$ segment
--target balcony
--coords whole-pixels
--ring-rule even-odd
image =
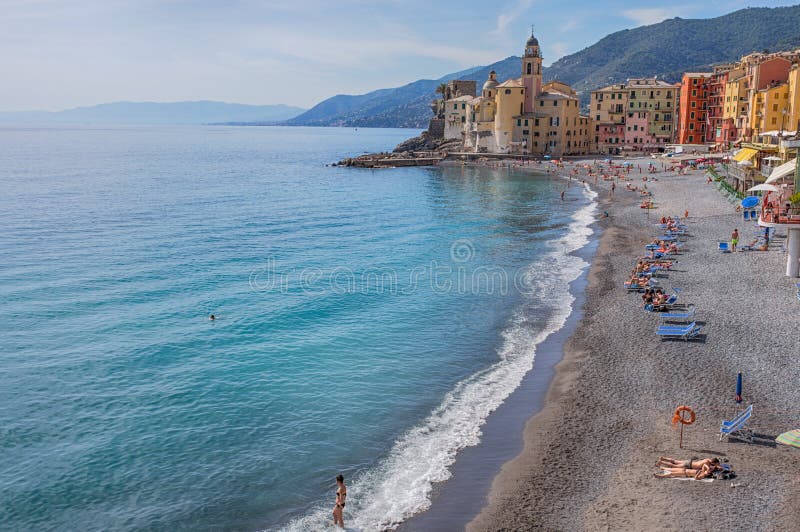
[[[781,196],[774,192],[768,192],[762,200],[762,205],[758,223],[762,226],[768,227],[785,226],[789,226],[793,227],[800,226],[800,207],[791,207],[785,199],[791,194],[791,187]],[[780,204],[783,197],[783,205]]]

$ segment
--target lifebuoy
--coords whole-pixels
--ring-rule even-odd
[[[690,425],[694,423],[696,419],[696,415],[692,408],[688,406],[682,405],[675,410],[672,420],[672,424],[680,423],[684,425]],[[688,418],[684,416],[684,412],[688,413]]]

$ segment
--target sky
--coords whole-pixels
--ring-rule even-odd
[[[397,86],[422,78],[436,79],[448,73],[521,54],[532,24],[542,47],[545,65],[590,45],[609,33],[672,18],[710,18],[746,7],[791,5],[797,2],[742,0],[682,0],[646,2],[635,0],[459,0],[0,0],[0,111],[31,110],[55,110],[123,100],[136,101],[214,100],[254,104],[289,104],[307,108],[334,94],[358,94],[381,88]]]

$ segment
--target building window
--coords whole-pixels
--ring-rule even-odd
[[[532,74],[532,63],[528,62],[527,65],[527,74],[530,75]]]
[[[690,119],[695,119],[695,113],[693,110],[690,114]]]
[[[524,124],[526,127],[530,124],[529,123],[528,119],[526,119],[524,120]]]
[[[458,109],[458,104],[456,103],[454,103],[453,109],[456,110]]]
[[[558,102],[559,101],[555,100],[553,102],[554,106],[557,106]]]
[[[529,134],[529,130],[524,130],[522,131],[523,135],[528,136]]]
[[[666,97],[668,98],[672,98],[672,96],[671,91],[667,91]]]
[[[522,123],[521,119],[518,119],[517,122],[517,126],[521,126],[522,125],[521,121]]]
[[[543,100],[539,100],[539,104],[541,108],[542,107],[544,106],[544,102]]]
[[[534,121],[534,125],[537,126],[539,126],[540,122],[539,119],[535,119]]]
[[[697,91],[698,90],[694,89],[692,91],[692,96],[695,97],[697,96]]]
[[[462,124],[465,123],[466,119],[466,117],[464,116],[462,116],[461,119]]]
[[[691,144],[694,140],[694,138],[691,134],[688,138],[688,140]]]
[[[696,129],[694,128],[695,124],[694,123],[690,123],[689,125],[689,129],[692,130]]]
[[[466,104],[464,103],[462,103],[462,110],[465,110],[466,108]]]
[[[777,104],[773,104],[773,111],[777,111],[778,109],[778,104],[776,103]]]
[[[511,89],[505,89],[505,91],[504,91],[506,95],[510,95],[511,93]]]
[[[771,121],[772,125],[776,125],[777,122],[775,121],[777,120],[774,116]]]

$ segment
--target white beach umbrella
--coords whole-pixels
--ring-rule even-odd
[[[779,192],[780,188],[770,184],[760,184],[755,186],[748,189],[748,192],[756,191],[760,191]]]

